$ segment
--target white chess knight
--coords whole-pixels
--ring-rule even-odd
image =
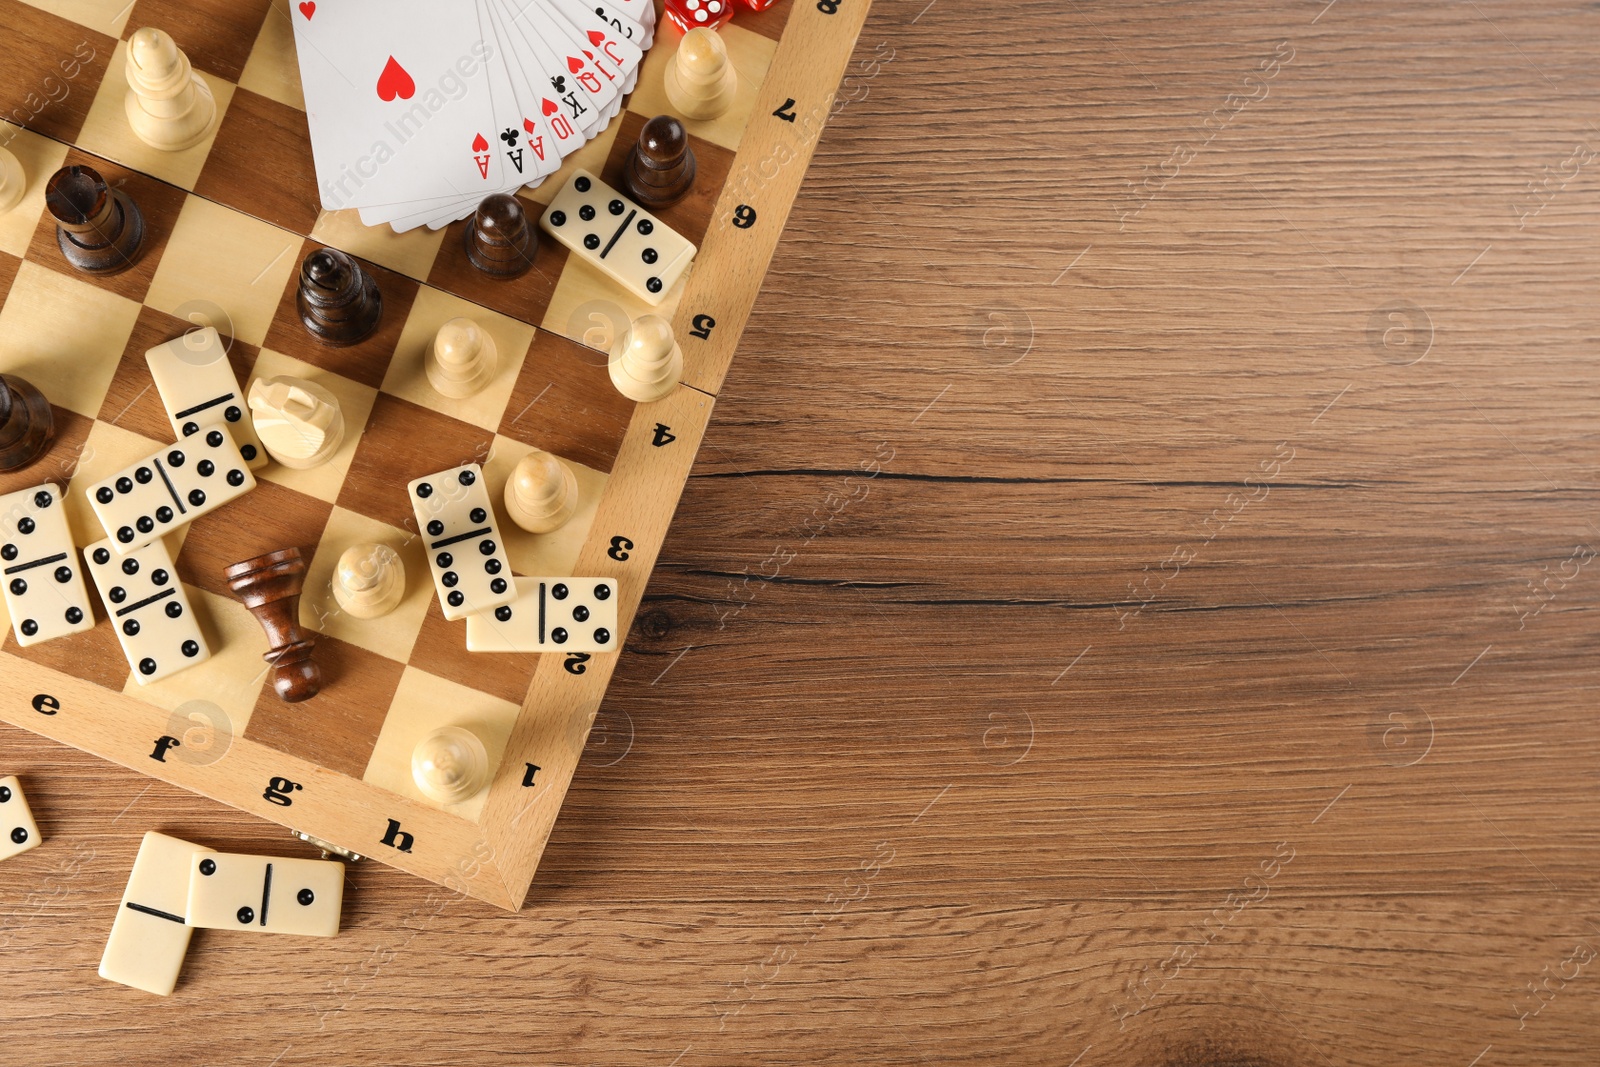
[[[178,151],[192,147],[206,138],[216,118],[217,108],[210,87],[201,76],[193,71],[190,62],[166,32],[147,26],[136,31],[128,43],[126,73],[129,90],[123,102],[132,131],[146,144],[162,151]]]
[[[344,439],[344,421],[338,400],[328,389],[313,382],[287,375],[271,377],[251,383],[248,398],[257,435],[271,457],[288,468],[309,469],[325,463],[337,452]]]

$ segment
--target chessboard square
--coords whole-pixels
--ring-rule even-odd
[[[23,647],[19,646],[4,605],[0,602],[0,621],[4,622],[2,651],[42,666],[114,691],[120,691],[126,683],[131,685],[131,670],[110,625],[96,625],[92,629]],[[96,594],[91,590],[91,599],[97,606],[97,620],[103,619],[105,613]]]
[[[215,146],[193,187],[202,196],[303,236],[316,223],[318,194],[305,113],[242,87],[236,91],[215,135]],[[263,166],[263,160],[272,160],[271,166]]]
[[[702,243],[735,157],[732,151],[691,133],[689,139],[696,161],[695,180],[688,194],[677,203],[665,208],[651,208],[650,212],[659,221],[697,247]],[[600,174],[602,180],[615,189],[624,189],[624,168],[647,118],[628,110],[622,116],[616,143]]]
[[[0,250],[18,257],[25,257],[44,210],[45,184],[50,175],[60,168],[66,156],[68,146],[5,122],[0,122],[0,143],[17,157],[25,175],[26,187],[22,200],[8,212],[0,213]]]
[[[618,120],[630,114],[625,109],[618,118],[614,119],[591,140],[587,142],[575,152],[563,159],[560,168],[532,189],[521,189],[518,195],[546,207],[565,186],[578,169],[599,175],[617,142],[622,122]],[[528,210],[535,223],[543,211],[530,205]]]
[[[389,362],[419,287],[417,281],[358,257],[357,262],[376,284],[382,299],[381,320],[373,334],[358,344],[340,347],[328,346],[314,339],[302,322],[297,307],[299,269],[306,257],[323,246],[311,239],[305,239],[294,257],[290,283],[283,291],[267,336],[266,347],[329,370],[374,388],[381,386]]]
[[[611,471],[636,404],[618,392],[609,377],[607,349],[629,328],[630,318],[618,305],[604,299],[581,305],[573,319],[575,327],[589,322],[581,335],[596,344],[593,348],[542,329],[537,332],[498,431],[501,436],[577,461],[604,473]]]
[[[269,0],[230,0],[218,3],[196,3],[191,0],[136,0],[122,35],[125,39],[140,27],[153,26],[169,32],[197,70],[214,74],[237,83],[254,39],[267,12]]]
[[[184,306],[202,298],[219,304],[231,323],[231,335],[251,345],[262,344],[282,294],[299,265],[295,255],[300,239],[281,229],[198,196],[188,196],[179,215],[167,250],[144,302],[178,316]]]
[[[226,751],[226,738],[243,736],[268,675],[268,667],[262,657],[267,647],[261,625],[243,604],[229,596],[220,596],[184,582],[184,590],[211,655],[200,663],[143,686],[131,671],[121,689],[125,695],[173,712],[192,702],[206,701],[223,714],[210,724],[222,738],[217,756]],[[184,762],[212,753],[208,750],[173,754]],[[185,573],[184,560],[178,556],[180,574]],[[175,538],[166,538],[170,551]]]
[[[356,779],[362,776],[384,724],[385,715],[395,696],[404,669],[403,664],[323,634],[317,638],[313,655],[322,675],[322,689],[307,701],[292,704],[281,701],[270,684],[262,687],[245,736],[250,740]]]
[[[21,0],[26,4],[52,13],[72,22],[114,38],[120,37],[133,7],[127,0]]]
[[[418,281],[425,281],[439,252],[446,231],[421,226],[403,233],[397,233],[388,226],[366,226],[360,220],[358,210],[349,209],[338,211],[321,211],[309,236],[320,244],[330,246],[398,272]]]
[[[300,605],[301,624],[404,664],[409,658],[435,592],[421,539],[412,534],[337,506],[330,515],[320,544],[309,566]],[[376,543],[390,546],[398,553],[405,570],[405,594],[397,606],[385,616],[362,620],[344,611],[334,596],[331,582],[341,554],[353,544]]]
[[[596,334],[597,319],[629,322],[645,314],[654,314],[672,320],[694,270],[693,263],[658,305],[651,305],[585,260],[574,255],[562,272],[547,309],[539,324],[543,330],[586,344]],[[546,238],[552,244],[558,243],[552,238]]]
[[[253,380],[285,375],[304,379],[328,389],[339,402],[344,425],[344,439],[338,450],[325,462],[310,469],[295,469],[274,461],[257,473],[258,478],[272,481],[332,504],[337,500],[377,395],[377,390],[270,349],[263,349],[250,376],[242,376],[247,396]]]
[[[527,696],[538,662],[537,654],[491,654],[470,652],[466,646],[466,619],[446,620],[436,597],[430,605],[409,661],[440,677],[507,702],[519,704]]]
[[[42,456],[27,466],[0,474],[0,496],[49,482],[62,485],[67,498],[69,526],[73,525],[72,491],[68,484],[76,472],[80,461],[87,451],[87,442],[94,420],[57,406],[52,406],[54,436],[50,446]],[[89,521],[88,527],[74,529],[74,543],[80,545],[103,536],[86,504],[81,512]],[[80,536],[93,533],[93,537]]]
[[[254,489],[188,525],[180,554],[175,555],[181,577],[217,595],[232,598],[225,576],[226,567],[281,549],[296,548],[309,559],[321,537],[333,504],[261,478]]]
[[[195,330],[197,318],[209,318],[198,300],[193,306],[182,308],[183,316],[174,316],[148,306],[141,306],[136,323],[98,413],[100,420],[116,425],[155,441],[168,442],[176,438],[163,401],[155,385],[145,353],[152,349]],[[242,382],[247,380],[259,352],[256,347],[234,339],[224,332],[222,338],[235,377]],[[214,307],[208,310],[221,319],[220,330],[225,332],[231,325]]]
[[[12,285],[23,260],[19,257],[0,250],[0,306],[8,296]]]
[[[687,132],[736,152],[777,48],[777,41],[731,23],[718,30],[739,77],[734,101],[725,113],[715,118],[702,120],[682,119]],[[676,61],[677,49],[685,35],[675,32],[660,32],[641,66],[638,86],[627,105],[628,110],[648,118],[661,114],[678,114],[665,94],[664,78],[668,65]]]
[[[180,188],[147,176],[109,160],[74,149],[69,150],[63,162],[64,166],[87,166],[99,174],[111,189],[120,189],[139,210],[144,222],[144,236],[133,264],[115,274],[90,274],[77,271],[68,263],[60,249],[57,226],[48,212],[42,212],[32,238],[26,259],[70,275],[98,288],[138,301],[145,299],[176,222],[186,194]]]
[[[538,322],[545,313],[569,257],[568,249],[538,230],[538,220],[543,208],[523,198],[522,202],[537,245],[531,268],[521,277],[509,280],[493,278],[472,265],[467,258],[464,241],[472,217],[450,224],[441,231],[442,240],[427,278],[427,284],[528,323]]]
[[[66,490],[65,504],[70,524],[75,533],[75,543],[81,546],[100,540],[109,535],[92,509],[86,488],[152,454],[171,436],[169,426],[167,436],[160,440],[145,437],[110,422],[93,421],[80,450],[75,457],[76,465]]]
[[[418,291],[382,385],[383,391],[491,431],[499,425],[535,333],[533,326],[425,285]],[[439,328],[456,317],[470,317],[495,344],[498,366],[495,374],[479,392],[458,400],[435,391],[426,374],[425,363]]]
[[[9,296],[0,312],[0,372],[18,375],[38,387],[53,404],[92,418],[96,417],[138,316],[139,303],[27,260],[19,268]]]
[[[77,144],[83,149],[185,189],[192,189],[211,151],[219,123],[215,119],[205,138],[194,146],[178,151],[167,151],[151,147],[136,136],[127,117],[124,101],[130,89],[126,80],[127,42],[118,43],[78,137]],[[225,115],[234,92],[234,84],[197,69],[213,93],[219,119]]]
[[[406,487],[411,481],[467,463],[482,462],[492,448],[493,434],[485,429],[381,392],[375,402],[339,497],[337,505],[390,526],[416,533],[416,522]]]
[[[784,32],[789,16],[795,5],[787,3],[777,3],[761,11],[752,11],[747,8],[741,7],[738,12],[738,24],[740,28],[759,34],[776,42],[780,40]]]
[[[0,99],[8,103],[6,117],[43,135],[69,144],[74,140],[106,69],[117,39],[84,23],[107,24],[94,0],[67,0],[63,5],[50,0],[50,12],[35,6],[5,5],[4,20],[8,43],[6,61],[0,65]],[[80,13],[88,17],[81,21],[73,18]]]
[[[383,727],[365,770],[364,780],[381,788],[477,822],[488,794],[487,788],[462,801],[445,805],[427,796],[417,787],[412,772],[412,755],[419,741],[444,726],[468,729],[482,741],[487,752],[490,779],[504,756],[506,744],[520,709],[520,701],[505,700],[408,665],[384,719]]]
[[[240,88],[252,91],[302,112],[305,108],[290,13],[290,0],[273,0],[257,35],[238,81]]]
[[[576,479],[578,504],[572,516],[561,528],[542,534],[529,533],[512,523],[505,507],[504,490],[491,493],[496,521],[513,572],[520,575],[565,576],[573,574],[579,552],[586,539],[608,478],[607,474],[563,457]],[[533,446],[506,437],[496,436],[492,453],[484,465],[485,479],[491,486],[505,486],[517,462],[533,450]]]

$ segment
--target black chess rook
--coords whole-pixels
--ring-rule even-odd
[[[0,471],[10,471],[22,468],[37,460],[49,448],[54,436],[53,415],[48,401],[39,389],[23,379],[9,375],[0,375]]]
[[[537,247],[537,233],[529,224],[521,203],[513,194],[494,194],[484,199],[462,233],[467,258],[474,267],[493,278],[510,279],[522,275],[532,266]]]
[[[377,328],[382,314],[382,299],[375,280],[350,256],[331,248],[323,248],[309,254],[302,264],[298,280],[297,307],[304,328],[318,341],[333,348],[357,344],[371,336]]]
[[[630,151],[624,166],[624,188],[631,197],[644,208],[653,211],[671,206],[684,198],[693,186],[697,162],[686,131],[681,122],[671,115],[659,115],[645,123],[635,144]]]
[[[142,213],[122,189],[112,189],[97,171],[87,166],[75,165],[60,168],[48,179],[45,196],[46,208],[56,224],[58,245],[69,265],[80,272],[103,275],[115,274],[133,266],[140,256],[145,229]]]

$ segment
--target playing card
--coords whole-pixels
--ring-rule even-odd
[[[620,93],[619,79],[584,55],[569,36],[556,27],[544,6],[544,0],[499,0],[503,17],[502,24],[508,31],[521,33],[529,51],[522,53],[524,74],[540,94],[540,111],[556,127],[558,117],[564,119],[587,139],[603,128],[603,112]]]
[[[473,0],[386,0],[383,6],[353,2],[306,5],[291,10],[322,203],[328,209],[394,204],[428,197],[485,195],[504,186],[504,158],[493,149],[498,130],[488,64],[502,61],[499,48],[484,37]]]

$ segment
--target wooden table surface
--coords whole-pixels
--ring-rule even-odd
[[[513,916],[370,863],[351,872],[343,935],[329,942],[197,935],[179,991],[165,1002],[99,981],[94,971],[140,832],[158,828],[218,847],[295,850],[278,828],[9,728],[0,731],[0,767],[24,775],[48,843],[0,869],[0,1026],[7,1064],[899,1064],[962,1062],[1059,1065],[1594,1064],[1600,1027],[1600,867],[1597,471],[1600,9],[1572,2],[1334,3],[877,0],[681,506],[654,582],[525,910]]]

